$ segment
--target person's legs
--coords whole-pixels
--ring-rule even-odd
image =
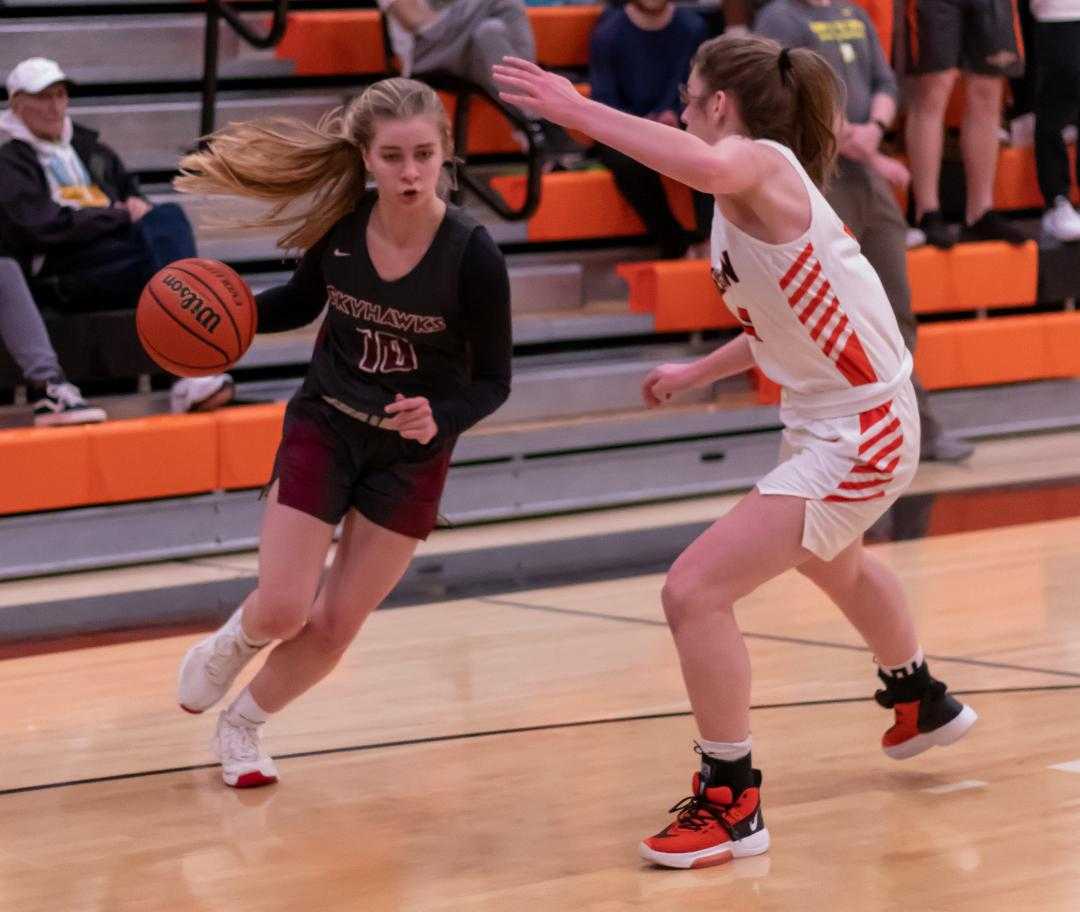
[[[334,668],[368,616],[390,593],[409,565],[418,541],[374,524],[353,510],[347,517],[334,561],[304,627],[294,636],[276,647],[248,688],[253,699],[267,713],[275,713],[313,686]],[[252,628],[266,630],[266,614],[252,618]]]
[[[602,145],[597,147],[598,157],[611,172],[618,189],[643,222],[648,233],[660,248],[660,255],[664,258],[677,258],[684,255],[690,242],[690,235],[681,225],[672,212],[659,174],[620,152]]]
[[[51,344],[43,319],[17,262],[9,258],[0,258],[0,338],[27,381],[34,386],[44,386],[47,382],[60,383],[65,380],[56,353]]]
[[[822,589],[844,614],[872,649],[879,663],[885,666],[899,665],[915,655],[919,646],[914,623],[903,589],[895,573],[865,550],[860,542],[855,542],[830,561],[826,562],[813,556],[796,569]]]
[[[950,695],[945,684],[932,678],[917,636],[913,617],[900,581],[893,571],[866,551],[860,542],[855,542],[830,561],[823,561],[815,557],[801,564],[797,569],[820,588],[840,609],[873,651],[884,690],[878,691],[874,697],[880,705],[895,712],[895,722],[883,735],[882,748],[893,759],[906,759],[932,747],[949,745],[962,737],[977,719],[976,712]]]
[[[966,103],[961,129],[960,142],[965,171],[966,199],[965,223],[972,225],[993,206],[993,188],[999,150],[998,132],[1000,128],[1004,77],[967,73],[966,78]]]
[[[662,603],[675,643],[694,716],[702,737],[712,742],[740,742],[749,735],[750,673],[748,653],[734,615],[734,603],[767,581],[813,556],[802,546],[805,500],[796,497],[763,495],[755,488],[682,553],[669,572],[662,593]]]
[[[1069,197],[1069,163],[1062,131],[1067,124],[1076,122],[1080,106],[1080,22],[1039,22],[1036,29],[1039,65],[1034,106],[1036,116],[1035,147],[1039,186],[1046,206],[1050,209],[1058,197]],[[1080,179],[1080,162],[1078,162],[1078,179]]]
[[[944,138],[944,114],[958,75],[958,69],[951,69],[917,76],[910,78],[911,98],[905,125],[905,146],[910,162],[916,221],[921,221],[924,215],[940,211],[939,185]]]
[[[768,850],[770,837],[762,816],[760,796],[761,772],[752,767],[749,723],[750,671],[747,650],[733,613],[734,602],[769,579],[810,558],[802,543],[806,501],[798,497],[762,494],[756,488],[687,548],[670,569],[662,594],[663,607],[676,644],[689,697],[701,737],[697,745],[702,765],[692,782],[693,795],[672,808],[680,813],[673,822],[638,846],[642,858],[667,867],[688,868],[722,863],[737,857],[755,856]]]
[[[182,208],[174,203],[155,205],[136,225],[145,240],[152,257],[154,272],[172,262],[197,256],[196,244],[192,227]]]

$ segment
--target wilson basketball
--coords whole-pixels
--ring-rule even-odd
[[[236,272],[218,261],[200,258],[188,258],[171,263],[153,276],[144,288],[137,306],[136,325],[141,343],[151,358],[164,369],[178,376],[195,377],[220,373],[235,364],[249,347],[256,330],[257,313],[253,296],[249,288]]]

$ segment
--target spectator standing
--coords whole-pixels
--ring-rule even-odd
[[[8,350],[27,382],[35,426],[47,426],[102,422],[106,417],[105,410],[88,405],[77,387],[66,381],[55,351],[50,342],[45,325],[17,262],[11,258],[0,256],[0,340]]]
[[[193,232],[181,208],[173,204],[153,206],[142,196],[135,178],[127,172],[117,153],[99,140],[96,132],[74,123],[68,115],[68,79],[55,61],[32,57],[19,63],[7,77],[9,107],[0,116],[0,131],[9,138],[0,147],[0,203],[5,245],[23,268],[38,304],[66,314],[134,308],[147,279],[168,262],[196,255]],[[211,377],[181,380],[174,384],[170,403],[175,411],[213,408],[233,399],[232,378],[224,374]]]
[[[440,3],[427,0],[377,0],[385,16],[391,47],[399,62],[401,73],[404,77],[444,72],[481,86],[495,99],[499,92],[491,76],[492,66],[507,56],[515,56],[532,61],[536,59],[535,40],[523,0],[452,0]],[[562,128],[522,113],[533,122],[543,137],[548,154],[563,159],[567,156],[580,158],[582,150]]]
[[[1080,127],[1080,0],[1032,0],[1032,11],[1036,19],[1035,34],[1037,57],[1035,104],[1035,148],[1039,185],[1047,207],[1041,221],[1044,233],[1065,242],[1080,240],[1080,215],[1069,202],[1069,163],[1062,132],[1069,125]],[[1080,157],[1076,164],[1078,182],[1080,182]]]
[[[917,322],[912,312],[905,237],[907,227],[887,181],[905,186],[909,177],[903,165],[879,152],[880,142],[894,120],[897,108],[897,84],[867,12],[851,3],[828,0],[774,0],[758,14],[754,30],[787,46],[811,49],[825,57],[846,86],[845,124],[839,134],[840,154],[837,171],[826,190],[826,199],[859,241],[862,251],[880,278],[908,349],[914,354],[917,338]],[[913,375],[922,428],[921,459],[952,461],[968,458],[974,446],[944,432],[930,405],[926,391]]]
[[[944,137],[944,114],[961,68],[965,74],[965,105],[960,140],[965,175],[966,207],[962,238],[966,240],[997,239],[1019,244],[1028,239],[1020,229],[992,208],[994,182],[998,157],[1004,78],[1019,76],[1024,66],[1022,41],[1017,29],[1016,0],[910,0],[908,11],[907,72],[911,77],[911,94],[906,123],[906,149],[910,162],[917,223],[929,242],[940,248],[950,248],[956,239],[940,210],[939,186]]]
[[[678,87],[688,79],[691,57],[708,35],[706,23],[696,11],[676,6],[669,0],[631,0],[619,9],[611,11],[594,29],[590,49],[591,97],[602,104],[678,128],[682,106]],[[706,194],[694,193],[699,233],[695,236],[683,228],[672,212],[659,174],[622,153],[601,144],[597,154],[612,173],[619,190],[639,216],[665,258],[683,257],[691,243],[707,234],[711,223],[712,201]]]

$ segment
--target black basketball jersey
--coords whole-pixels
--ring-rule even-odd
[[[378,276],[367,250],[365,230],[377,195],[370,193],[305,254],[288,285],[259,294],[259,331],[279,331],[307,323],[326,306],[327,314],[319,333],[302,393],[333,400],[352,410],[380,416],[396,394],[429,398],[441,439],[454,436],[496,409],[508,395],[511,353],[509,291],[504,260],[486,230],[461,210],[450,205],[426,252],[410,273],[389,282]]]

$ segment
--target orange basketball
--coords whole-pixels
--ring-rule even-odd
[[[252,292],[236,272],[218,261],[200,258],[188,258],[171,263],[153,276],[142,291],[136,311],[136,326],[141,343],[152,359],[164,369],[179,376],[196,377],[220,373],[235,364],[249,347],[256,330],[257,312]]]

